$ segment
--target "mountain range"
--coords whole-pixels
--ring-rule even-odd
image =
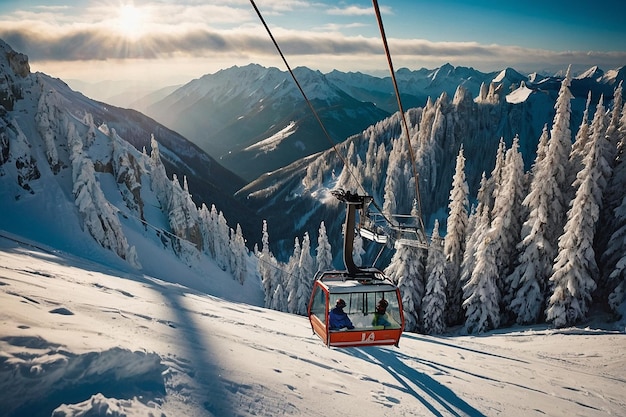
[[[346,72],[335,71],[325,74],[302,67],[294,69],[294,75],[329,134],[327,138],[304,99],[296,84],[287,71],[251,64],[243,67],[235,66],[191,81],[163,97],[163,93],[136,101],[132,105],[189,139],[226,167],[248,181],[258,178],[264,173],[274,171],[302,158],[327,149],[396,112],[398,107],[390,77],[377,77],[358,72]],[[547,95],[554,99],[562,77],[533,74],[526,76],[510,68],[495,72],[485,73],[466,67],[457,67],[447,64],[439,68],[414,70],[400,69],[396,75],[404,108],[424,107],[429,97],[436,98],[443,92],[453,97],[457,87],[462,86],[475,98],[482,87],[497,83],[501,97],[524,84],[532,91]],[[574,79],[571,88],[574,95],[584,100],[589,90],[593,91],[595,100],[601,94],[610,99],[617,83],[624,78],[624,68],[604,72],[595,66]],[[532,134],[538,136],[543,122],[537,122]],[[578,117],[583,113],[580,104],[575,110]]]
[[[430,96],[422,107],[410,108],[407,112],[417,157],[423,214],[427,229],[431,229],[436,219],[445,226],[447,207],[456,155],[462,145],[468,162],[466,167],[470,196],[476,197],[482,173],[490,173],[494,166],[497,148],[501,138],[509,146],[517,135],[526,170],[532,165],[539,140],[545,127],[550,128],[554,117],[554,106],[563,75],[541,76],[534,74],[524,76],[510,68],[478,78],[479,73],[473,70],[456,70],[442,67],[443,71],[424,72],[442,89],[437,95]],[[401,126],[397,113],[352,136],[337,146],[338,153],[347,158],[349,168],[333,148],[297,161],[284,168],[260,177],[238,192],[239,198],[248,202],[267,221],[277,240],[277,251],[289,251],[291,234],[301,235],[307,231],[315,237],[312,225],[324,220],[331,236],[338,236],[332,243],[338,248],[341,244],[341,212],[323,196],[340,182],[341,172],[348,170],[356,172],[360,184],[349,184],[355,190],[363,184],[367,193],[373,195],[379,206],[383,206],[389,159],[396,139],[400,138]],[[605,103],[610,103],[614,90],[625,77],[626,69],[622,68],[605,72],[595,68],[571,80],[571,90],[574,94],[571,104],[572,136],[575,135],[587,104],[587,95],[591,92],[590,114],[592,118],[595,103],[603,95]],[[460,73],[469,78],[465,81],[435,82],[440,76]],[[405,196],[405,201],[398,203],[399,214],[408,214],[411,210],[411,198]],[[372,144],[378,157],[375,168],[370,167]],[[354,80],[351,91],[367,91]],[[405,187],[405,191],[395,196],[407,195],[409,187]],[[417,86],[419,77],[415,76],[412,84]],[[366,167],[364,171],[356,168],[361,163]],[[361,75],[352,79],[372,79]],[[307,219],[307,224],[301,221],[302,215]],[[410,179],[408,175],[403,178],[408,183]],[[333,76],[336,80],[339,74],[335,72]]]

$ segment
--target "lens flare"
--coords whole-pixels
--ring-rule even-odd
[[[119,7],[116,22],[116,30],[129,39],[136,39],[140,37],[144,30],[144,26],[146,22],[146,16],[142,10],[132,4],[126,4]]]

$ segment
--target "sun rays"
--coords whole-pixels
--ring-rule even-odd
[[[130,40],[138,40],[145,32],[149,17],[148,11],[144,8],[137,7],[132,3],[127,3],[119,6],[116,11],[116,16],[114,22],[114,28],[116,32]]]

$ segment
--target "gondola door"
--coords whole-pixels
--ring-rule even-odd
[[[308,309],[309,318],[313,332],[315,333],[329,346],[330,341],[328,327],[328,316],[329,312],[328,303],[328,292],[320,282],[316,280],[313,290]]]

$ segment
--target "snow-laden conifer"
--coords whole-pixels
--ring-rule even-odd
[[[476,211],[481,215],[477,220],[473,235],[472,251],[474,259],[469,278],[463,285],[463,306],[466,318],[463,330],[468,333],[481,333],[498,327],[500,323],[500,293],[497,282],[499,278],[495,258],[495,247],[489,220],[490,214],[486,203],[482,202],[483,207]]]
[[[525,194],[524,173],[524,165],[521,153],[519,151],[519,137],[515,136],[511,148],[506,152],[500,182],[495,184],[494,195],[494,206],[492,211],[491,232],[494,248],[495,263],[498,273],[500,286],[499,288],[505,303],[508,301],[504,295],[509,288],[505,279],[512,271],[516,245],[519,243],[523,216],[523,209],[522,202]]]
[[[57,174],[60,170],[63,164],[60,162],[55,137],[55,132],[59,132],[59,124],[62,123],[65,116],[61,114],[58,105],[59,96],[55,90],[51,89],[46,92],[41,94],[37,107],[37,112],[35,116],[36,127],[45,145],[46,158],[53,173]]]
[[[510,309],[519,324],[536,323],[540,318],[544,306],[549,277],[552,271],[553,261],[557,252],[557,240],[562,232],[570,187],[568,174],[569,155],[571,148],[571,132],[569,127],[571,112],[570,101],[572,97],[569,87],[571,79],[569,69],[566,76],[563,80],[555,106],[556,111],[548,143],[543,148],[541,139],[533,169],[529,193],[523,202],[529,215],[522,227],[521,242],[518,246],[518,257],[514,271],[507,279],[513,295]]]
[[[490,226],[489,215],[489,211],[487,189],[487,179],[485,173],[483,172],[477,198],[478,204],[468,220],[468,225],[466,237],[465,248],[463,259],[460,270],[460,283],[463,288],[470,279],[475,266],[477,249],[485,231]]]
[[[603,268],[601,281],[606,290],[605,297],[608,292],[609,305],[614,312],[626,313],[626,268],[626,198],[623,192],[626,188],[626,129],[626,107],[623,107],[622,114],[618,128],[619,140],[614,164],[613,173],[606,190],[604,212],[599,225],[598,234],[606,233],[610,235],[601,258]]]
[[[570,183],[574,182],[578,173],[583,169],[583,161],[584,157],[589,150],[590,127],[588,117],[589,119],[589,108],[591,101],[591,91],[589,91],[584,112],[583,113],[582,121],[575,138],[570,155],[570,172],[569,170]]]
[[[445,313],[446,305],[446,285],[445,256],[443,250],[443,242],[438,232],[439,224],[435,219],[430,245],[428,250],[426,288],[422,304],[423,318],[423,331],[428,334],[438,334],[443,332],[446,327]]]
[[[363,255],[365,254],[364,243],[362,238],[359,233],[355,233],[354,237],[352,254],[354,263],[358,267],[364,266],[363,263]]]
[[[609,250],[609,239],[613,239],[612,236],[621,226],[616,209],[623,204],[624,192],[626,188],[626,167],[624,163],[626,142],[626,107],[623,106],[621,89],[622,83],[620,83],[614,94],[613,107],[606,134],[609,147],[607,158],[612,167],[612,175],[608,180],[599,221],[595,246],[598,252],[602,254],[601,271],[601,279],[599,283],[602,298],[606,296],[606,290],[611,291],[614,286],[610,284],[607,289],[608,278],[616,264],[617,259],[622,252]],[[621,109],[621,114],[618,119],[616,109]],[[611,244],[615,249],[615,239]]]
[[[239,224],[237,223],[235,231],[231,231],[230,250],[231,248],[231,272],[234,278],[243,284],[248,273],[247,266],[248,251],[245,243],[245,239],[243,235],[242,230]]]
[[[393,146],[391,151],[389,154],[389,160],[387,165],[386,178],[384,189],[384,195],[383,212],[387,214],[396,214],[398,207],[398,203],[404,193],[402,190],[405,185],[404,179],[403,160],[405,156],[402,140],[398,139],[393,141]]]
[[[287,308],[285,311],[296,314],[298,302],[298,288],[301,281],[301,277],[299,265],[302,249],[299,238],[297,236],[294,241],[294,250],[286,266],[286,270],[285,293],[287,300]]]
[[[170,210],[167,205],[170,200],[171,189],[165,168],[160,157],[159,145],[153,134],[151,140],[150,166],[151,186],[152,191],[155,193],[163,211]]]
[[[597,222],[602,201],[602,194],[610,171],[610,167],[603,153],[607,149],[605,132],[603,99],[600,98],[592,124],[592,135],[589,150],[583,161],[584,168],[578,175],[574,185],[577,189],[575,197],[567,214],[567,221],[563,234],[559,240],[559,251],[550,280],[552,291],[546,311],[546,319],[557,327],[561,327],[574,324],[586,318],[599,273],[595,258],[593,245]]]
[[[505,166],[506,145],[503,138],[501,138],[496,152],[495,164],[490,176],[487,181],[487,187],[486,191],[488,194],[489,200],[489,209],[492,210],[494,205],[495,200],[499,191],[503,190],[503,188],[499,186],[502,185]]]
[[[314,277],[314,263],[313,258],[311,255],[311,247],[309,233],[305,233],[302,240],[300,257],[298,266],[299,272],[299,281],[296,295],[297,299],[296,308],[294,313],[301,315],[306,315]]]
[[[317,271],[323,271],[328,270],[332,268],[332,261],[333,257],[332,250],[331,246],[329,242],[324,222],[322,221],[320,224],[318,235],[318,242],[316,250],[316,258],[315,262]]]
[[[286,298],[285,291],[280,281],[279,281],[274,291],[272,298],[272,302],[270,308],[274,310],[286,312],[288,311],[288,304]]]
[[[539,139],[537,148],[535,161],[533,163],[533,167],[531,171],[531,177],[534,177],[534,175],[540,167],[543,160],[544,159],[548,149],[549,139],[550,137],[548,128],[546,123],[543,128]]]
[[[345,164],[337,181],[336,187],[339,188],[356,191],[362,182],[362,178],[357,167],[359,164],[360,158],[355,149],[355,141],[350,141],[344,162]]]
[[[398,241],[396,243],[396,250],[390,263],[385,270],[387,277],[397,284],[401,292],[405,323],[405,330],[413,332],[419,330],[420,324],[421,303],[424,293],[424,268],[422,263],[422,259],[421,249]]]
[[[143,201],[141,197],[141,180],[142,170],[139,163],[130,151],[130,145],[124,141],[115,133],[111,138],[111,142],[113,151],[111,160],[112,160],[113,173],[123,198],[127,206],[130,210],[135,212],[138,217],[144,220],[143,207]]]
[[[137,268],[142,267],[139,263],[135,249],[129,245],[117,215],[117,210],[105,197],[99,183],[96,178],[94,166],[92,160],[85,156],[81,139],[75,130],[74,125],[70,123],[68,133],[68,145],[70,149],[70,159],[72,164],[73,191],[75,198],[75,203],[82,218],[84,226],[98,243],[103,247],[111,250]]]
[[[606,129],[607,143],[606,142],[607,149],[605,152],[607,160],[613,165],[617,151],[617,147],[621,139],[620,125],[624,106],[623,103],[623,79],[614,90],[613,105],[609,115],[608,124]]]
[[[215,260],[218,266],[222,268],[225,272],[229,266],[229,233],[230,229],[224,216],[222,210],[217,214],[214,240],[215,250]]]
[[[457,155],[455,172],[452,183],[449,200],[449,214],[447,220],[447,232],[444,245],[444,253],[446,262],[447,302],[447,315],[449,324],[459,323],[462,317],[461,311],[462,289],[460,278],[460,269],[465,249],[465,244],[468,221],[469,190],[465,175],[465,159],[462,145]]]
[[[175,247],[180,257],[188,259],[194,256],[193,249],[200,251],[202,250],[202,238],[199,224],[200,224],[197,208],[188,191],[186,177],[183,178],[183,187],[181,188],[179,181],[175,173],[171,182],[171,191],[169,194],[170,199],[167,204],[168,209],[167,213],[170,226],[172,232],[177,238]],[[186,244],[186,242],[191,243],[195,248]]]
[[[257,265],[259,273],[260,274],[265,296],[265,307],[269,309],[272,305],[272,300],[277,283],[276,280],[276,262],[269,248],[269,237],[267,221],[263,219],[262,234],[262,246],[259,255]]]

